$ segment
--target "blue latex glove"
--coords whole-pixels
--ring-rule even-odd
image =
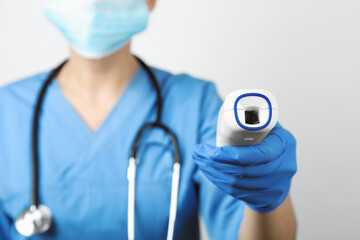
[[[215,146],[202,144],[196,146],[193,153],[193,157],[198,166],[209,180],[227,193],[247,203],[249,207],[258,212],[269,212],[280,206],[287,196],[290,188],[292,176],[297,172],[296,157],[296,141],[292,134],[277,124],[261,144],[250,146],[227,146],[219,148]]]

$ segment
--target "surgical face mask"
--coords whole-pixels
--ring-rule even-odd
[[[132,36],[144,30],[147,25],[149,12],[146,0],[43,0],[43,4],[46,16],[62,33],[69,42],[72,47],[77,53],[86,58],[95,59],[103,58],[110,55],[120,49],[130,40]]]

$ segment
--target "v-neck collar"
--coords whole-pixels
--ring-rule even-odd
[[[44,103],[45,114],[44,118],[48,117],[46,126],[52,128],[46,130],[56,135],[56,130],[68,136],[66,139],[77,145],[74,150],[66,159],[62,159],[61,167],[47,180],[47,184],[51,185],[59,179],[72,179],[79,178],[84,166],[98,160],[103,161],[102,157],[114,144],[119,145],[116,151],[125,151],[123,156],[127,156],[130,152],[131,143],[140,127],[145,123],[156,119],[156,94],[145,68],[139,68],[110,113],[106,119],[96,132],[92,132],[84,122],[62,93],[59,85],[54,80],[49,87],[49,94],[47,94],[47,99]]]
[[[71,119],[68,119],[73,122],[77,127],[81,128],[81,131],[88,136],[92,136],[93,137],[99,135],[109,125],[118,109],[122,107],[126,101],[128,95],[132,93],[130,92],[135,89],[139,82],[144,76],[144,69],[140,66],[127,85],[122,93],[118,98],[116,102],[99,127],[94,131],[89,128],[89,127],[70,102],[69,101],[64,94],[60,86],[55,78],[52,83],[54,85],[54,89],[58,98],[57,98],[62,104],[66,108],[66,112],[68,113],[67,117]]]

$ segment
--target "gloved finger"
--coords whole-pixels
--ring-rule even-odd
[[[219,148],[215,146],[202,144],[196,146],[193,153],[195,157],[200,158],[207,158],[221,163],[225,163],[241,165],[255,165],[265,163],[277,158],[284,150],[284,145],[278,135],[273,134],[269,134],[263,141],[262,143],[257,145],[251,146],[227,146]]]
[[[291,173],[287,173],[286,175],[266,176],[265,177],[249,178],[248,177],[238,178],[238,180],[236,184],[236,188],[244,190],[256,190],[256,191],[260,190],[277,191],[278,186],[281,186],[284,182],[288,182],[290,178]]]
[[[204,173],[207,178],[219,187],[224,190],[231,194],[233,192],[237,192],[243,190],[253,190],[264,189],[264,187],[260,185],[259,184],[260,187],[256,186],[255,184],[246,186],[243,186],[239,184],[243,179],[244,178],[237,177],[231,174],[226,173],[218,170],[213,167],[201,162],[201,163],[197,165],[199,166],[200,170]]]
[[[228,174],[222,173],[222,172],[215,169],[204,162],[201,161],[197,163],[197,165],[201,171],[208,179],[219,187],[222,188],[221,186],[230,185],[230,182],[235,182],[236,178],[237,177]]]
[[[281,184],[281,182],[291,178],[296,172],[289,169],[282,169],[280,175],[279,173],[275,174],[276,170],[275,169],[274,174],[270,174],[256,177],[252,176],[241,175],[235,170],[239,170],[239,172],[243,172],[248,167],[241,167],[232,165],[227,165],[224,167],[225,164],[214,163],[212,164],[207,160],[204,161],[200,160],[195,160],[200,169],[207,175],[210,176],[212,181],[224,184],[229,185],[238,189],[249,190],[271,189]],[[256,167],[255,165],[250,167]]]
[[[207,159],[198,159],[194,161],[202,161],[212,166],[216,169],[225,173],[231,174],[238,177],[258,177],[267,176],[277,171],[279,167],[280,167],[282,163],[282,158],[278,158],[274,160],[266,163],[255,165],[239,165],[232,163],[224,163]]]
[[[246,188],[242,186],[239,186],[239,179],[233,177],[226,174],[223,174],[219,172],[212,171],[208,168],[207,168],[202,171],[205,176],[219,188],[226,193],[231,195],[236,198],[240,199],[251,205],[255,205],[258,209],[265,208],[269,208],[269,203],[268,199],[275,199],[284,194],[281,189],[260,187],[251,187]]]
[[[266,176],[276,171],[282,163],[282,159],[277,159],[263,164],[253,165],[239,165],[235,160],[229,163],[225,163],[212,160],[203,155],[199,154],[195,151],[194,154],[194,159],[197,164],[201,161],[206,164],[212,166],[218,170],[226,173],[231,174],[237,177],[257,177]]]
[[[237,180],[237,178],[231,175],[225,174],[221,172],[215,171],[209,167],[205,168],[201,168],[200,166],[201,171],[205,176],[205,177],[219,188],[221,189],[228,194],[235,196],[240,193],[242,189],[237,188],[236,184]]]

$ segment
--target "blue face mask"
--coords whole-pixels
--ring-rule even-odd
[[[145,0],[43,0],[43,4],[46,16],[59,29],[69,42],[73,49],[79,54],[84,57],[92,59],[98,59],[108,56],[121,48],[130,40],[132,36],[144,30],[147,26],[149,11]]]

